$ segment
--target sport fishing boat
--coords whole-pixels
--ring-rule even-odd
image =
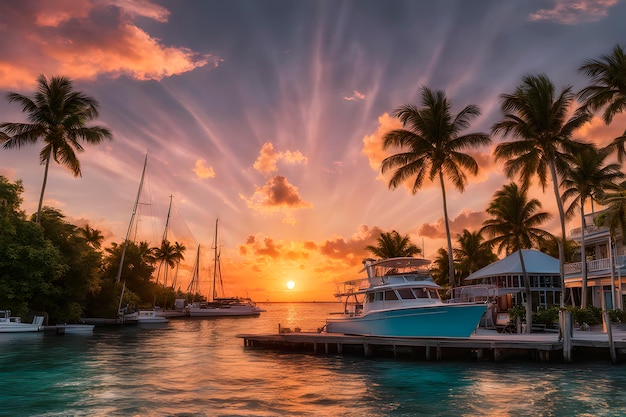
[[[441,287],[434,282],[427,269],[430,261],[422,258],[402,257],[379,260],[365,259],[363,262],[367,277],[342,283],[344,287],[334,295],[344,303],[344,312],[331,314],[326,321],[326,332],[353,335],[364,335],[394,337],[442,337],[459,338],[468,337],[474,332],[487,308],[487,303],[444,303],[440,298],[438,291]]]

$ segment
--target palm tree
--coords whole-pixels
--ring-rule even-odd
[[[598,224],[601,226],[605,226],[609,227],[613,236],[617,235],[617,232],[621,233],[623,242],[626,243],[626,181],[624,181],[619,184],[608,184],[603,191],[603,192],[599,199],[600,204],[604,205],[606,209],[604,213],[598,217]]]
[[[391,232],[381,233],[377,240],[378,245],[376,246],[368,245],[365,249],[381,259],[385,259],[397,257],[410,257],[422,253],[421,249],[412,243],[408,234],[403,236],[394,230]]]
[[[174,258],[176,266],[175,274],[172,283],[172,288],[175,288],[177,283],[177,277],[180,263],[184,260],[184,252],[186,251],[186,247],[182,244],[180,242],[176,241],[174,245]]]
[[[619,164],[612,163],[605,165],[605,160],[612,151],[608,148],[598,149],[592,145],[579,148],[572,154],[567,156],[569,167],[562,181],[561,186],[564,190],[562,196],[563,201],[573,199],[566,213],[567,218],[573,217],[578,207],[581,218],[581,248],[580,248],[582,268],[581,308],[587,308],[587,269],[585,239],[585,203],[588,198],[592,200],[598,196],[608,184],[619,178],[623,178]]]
[[[69,169],[75,177],[81,177],[81,166],[76,154],[84,151],[80,141],[92,144],[97,144],[112,137],[110,130],[100,126],[87,127],[85,123],[98,117],[98,102],[93,98],[75,90],[71,81],[65,77],[52,77],[49,82],[43,74],[37,78],[38,89],[33,98],[12,92],[7,95],[9,102],[19,102],[22,106],[22,111],[27,114],[29,123],[0,123],[0,128],[3,132],[2,138],[4,142],[3,148],[8,149],[18,148],[30,144],[34,144],[41,140],[44,145],[39,154],[40,163],[45,166],[43,183],[39,201],[36,222],[40,222],[41,213],[49,166],[51,159]]]
[[[462,234],[457,234],[457,239],[458,247],[454,248],[453,253],[457,264],[457,268],[462,279],[474,272],[494,262],[498,259],[492,250],[492,245],[485,242],[481,231],[472,232],[466,229],[464,229]]]
[[[497,191],[488,207],[486,212],[494,218],[485,221],[481,230],[491,237],[489,243],[497,246],[498,253],[505,249],[507,255],[518,252],[524,279],[526,306],[526,319],[527,323],[526,332],[530,333],[532,325],[532,302],[530,280],[525,266],[522,249],[529,249],[535,244],[539,244],[542,240],[550,237],[549,233],[537,227],[550,218],[549,212],[538,212],[541,208],[541,203],[536,199],[528,199],[526,187],[519,187],[514,183],[510,183]]]
[[[579,72],[591,78],[592,84],[579,92],[578,97],[583,100],[584,106],[594,111],[604,108],[602,117],[606,124],[610,124],[615,115],[626,110],[626,55],[620,46],[616,45],[610,54],[601,56],[600,59],[589,59],[579,68]],[[619,137],[614,139],[611,146],[617,149],[618,159],[621,163],[626,155],[625,145],[626,141],[626,131]]]
[[[99,230],[91,228],[87,223],[84,228],[80,228],[79,231],[87,242],[89,244],[95,249],[97,250],[101,249],[102,244],[104,237]]]
[[[463,192],[467,181],[465,170],[476,176],[479,169],[475,159],[461,151],[488,144],[492,141],[487,133],[459,134],[469,127],[471,121],[480,115],[480,108],[475,105],[468,105],[455,116],[451,115],[451,105],[443,91],[432,92],[428,87],[422,87],[421,94],[422,109],[406,103],[393,113],[403,123],[403,128],[390,131],[384,136],[383,149],[391,147],[399,148],[401,152],[388,157],[382,161],[381,170],[383,174],[391,169],[395,170],[389,182],[389,188],[394,189],[408,180],[412,180],[412,193],[416,194],[426,178],[433,182],[437,177],[442,191],[444,219],[448,246],[448,253],[452,254],[452,248],[445,187],[445,178],[449,180],[458,191]],[[448,264],[450,283],[452,287],[456,286],[453,260],[450,256]]]
[[[448,285],[450,281],[449,278],[449,267],[448,269],[449,261],[448,252],[443,248],[438,248],[437,255],[434,259],[430,271],[431,274],[436,283],[442,287]]]
[[[168,276],[168,272],[169,268],[174,268],[176,265],[176,260],[179,259],[179,255],[176,251],[176,247],[170,243],[167,239],[162,240],[161,246],[152,248],[152,252],[155,260],[160,263],[156,282],[158,284],[159,275],[161,267],[164,267],[164,280],[163,285],[167,287]]]
[[[502,94],[501,108],[504,114],[504,120],[491,127],[494,134],[511,135],[516,140],[499,144],[495,150],[496,160],[505,160],[505,170],[509,179],[520,175],[523,187],[528,187],[532,177],[537,176],[544,191],[548,181],[548,171],[551,180],[558,209],[561,229],[561,238],[559,244],[560,284],[564,291],[564,243],[566,239],[565,222],[565,215],[559,191],[559,175],[565,172],[566,164],[563,157],[582,144],[571,139],[574,132],[591,119],[591,115],[583,109],[577,109],[569,119],[568,114],[575,97],[570,86],[563,88],[560,94],[556,95],[555,87],[546,75],[529,75],[522,78],[522,82],[512,94]],[[562,291],[561,298],[561,308],[565,305]]]

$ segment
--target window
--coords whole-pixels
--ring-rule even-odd
[[[377,301],[382,301],[383,299],[383,292],[377,292],[375,293],[374,294],[374,300]]]
[[[415,299],[415,295],[413,293],[410,288],[403,288],[398,290],[398,295],[403,299]]]
[[[394,290],[388,290],[386,291],[385,292],[385,300],[397,300],[398,298]]]
[[[413,288],[413,290],[417,298],[428,298],[428,296],[424,289],[420,288]]]

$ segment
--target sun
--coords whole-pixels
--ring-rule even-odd
[[[293,281],[288,281],[286,284],[287,288],[291,290],[292,289],[295,287],[295,282]]]

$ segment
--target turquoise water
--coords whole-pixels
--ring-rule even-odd
[[[97,330],[93,335],[47,335],[40,334],[0,335],[0,416],[409,416],[626,416],[626,365],[615,366],[608,362],[567,365],[524,362],[494,363],[367,360],[357,356],[321,356],[247,349],[235,334],[276,332],[279,325],[311,331],[322,325],[327,312],[337,310],[336,304],[266,304],[267,311],[257,318],[172,320],[166,327]]]

